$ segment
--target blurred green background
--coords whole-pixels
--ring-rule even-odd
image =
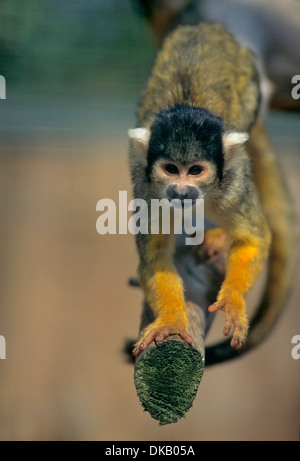
[[[15,128],[24,133],[31,131],[41,133],[54,129],[57,135],[72,131],[72,135],[86,132],[90,134],[111,128],[113,121],[128,127],[128,116],[133,122],[137,96],[149,73],[154,55],[154,47],[143,20],[134,10],[130,1],[104,0],[76,0],[72,1],[40,0],[28,0],[21,5],[17,0],[3,0],[0,5],[0,64],[1,74],[6,77],[8,102],[2,104],[0,124],[2,134],[8,133]]]

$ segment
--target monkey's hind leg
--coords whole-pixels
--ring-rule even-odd
[[[219,228],[212,228],[205,231],[203,243],[195,247],[196,261],[199,263],[204,262],[209,259],[213,259],[220,256],[221,253],[225,258],[228,252],[230,245],[230,240],[228,236],[223,229],[218,227]]]

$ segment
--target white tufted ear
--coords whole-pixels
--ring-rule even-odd
[[[128,134],[130,139],[133,140],[137,147],[140,147],[147,150],[148,146],[150,137],[150,130],[147,128],[134,128],[136,129],[132,129],[128,130]]]
[[[228,132],[223,135],[223,144],[225,156],[225,162],[228,162],[235,151],[238,147],[246,142],[249,138],[249,137],[248,133],[244,132]]]
[[[134,128],[136,129],[132,129],[128,130],[128,134],[133,143],[136,148],[136,151],[139,156],[141,161],[146,164],[147,159],[147,155],[148,147],[150,136],[150,130],[147,128]]]

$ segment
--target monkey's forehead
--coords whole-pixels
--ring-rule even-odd
[[[182,163],[188,163],[203,158],[217,162],[220,156],[220,165],[222,162],[222,136],[224,129],[224,125],[223,120],[204,108],[185,106],[176,106],[175,108],[159,111],[150,128],[150,138],[148,148],[148,169],[152,167],[153,163],[162,158],[164,158]]]
[[[156,162],[165,160],[183,165],[187,165],[191,163],[203,160],[207,160],[215,163],[222,162],[223,165],[223,157],[222,146],[214,146],[210,149],[204,148],[200,145],[191,147],[188,143],[186,144],[182,143],[180,146],[172,144],[160,152],[154,151],[149,149],[148,154],[148,166],[151,167]]]
[[[201,158],[205,158],[205,152],[199,145],[198,149],[196,146],[193,148],[187,144],[182,143],[182,145],[178,146],[172,144],[165,147],[165,149],[159,152],[150,150],[148,152],[148,161],[153,163],[160,160],[167,160],[177,162],[183,165],[187,165],[193,161],[200,160]]]
[[[161,150],[170,142],[178,144],[183,142],[188,143],[196,142],[206,143],[213,139],[219,138],[224,130],[224,124],[222,119],[218,117],[208,110],[204,108],[185,106],[177,106],[169,110],[163,110],[158,113],[150,128],[151,134],[150,139],[150,143],[155,144],[155,148]]]
[[[199,116],[189,117],[185,113],[183,117],[174,116],[170,117],[169,114],[164,114],[155,121],[151,127],[151,133],[148,148],[148,158],[155,157],[157,158],[164,157],[176,159],[180,157],[181,160],[188,162],[192,157],[199,158],[208,152],[222,149],[222,144],[223,124],[218,121],[212,120],[208,117],[199,120]],[[186,158],[181,158],[183,152]]]

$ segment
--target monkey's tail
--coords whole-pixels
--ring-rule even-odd
[[[145,17],[154,40],[158,46],[166,34],[171,31],[172,28],[181,22],[183,13],[196,2],[193,0],[177,0],[175,3],[174,0],[131,0],[134,7],[141,15]]]
[[[247,342],[243,349],[239,351],[234,350],[230,345],[230,339],[211,346],[206,349],[206,364],[211,365],[239,357],[260,344],[272,330],[287,304],[288,299],[292,284],[296,261],[295,248],[296,233],[295,218],[292,202],[284,182],[282,171],[273,152],[263,121],[259,120],[252,131],[249,144],[249,150],[252,159],[254,179],[258,189],[262,205],[272,236],[272,240],[269,257],[265,290],[255,313],[251,320]]]

